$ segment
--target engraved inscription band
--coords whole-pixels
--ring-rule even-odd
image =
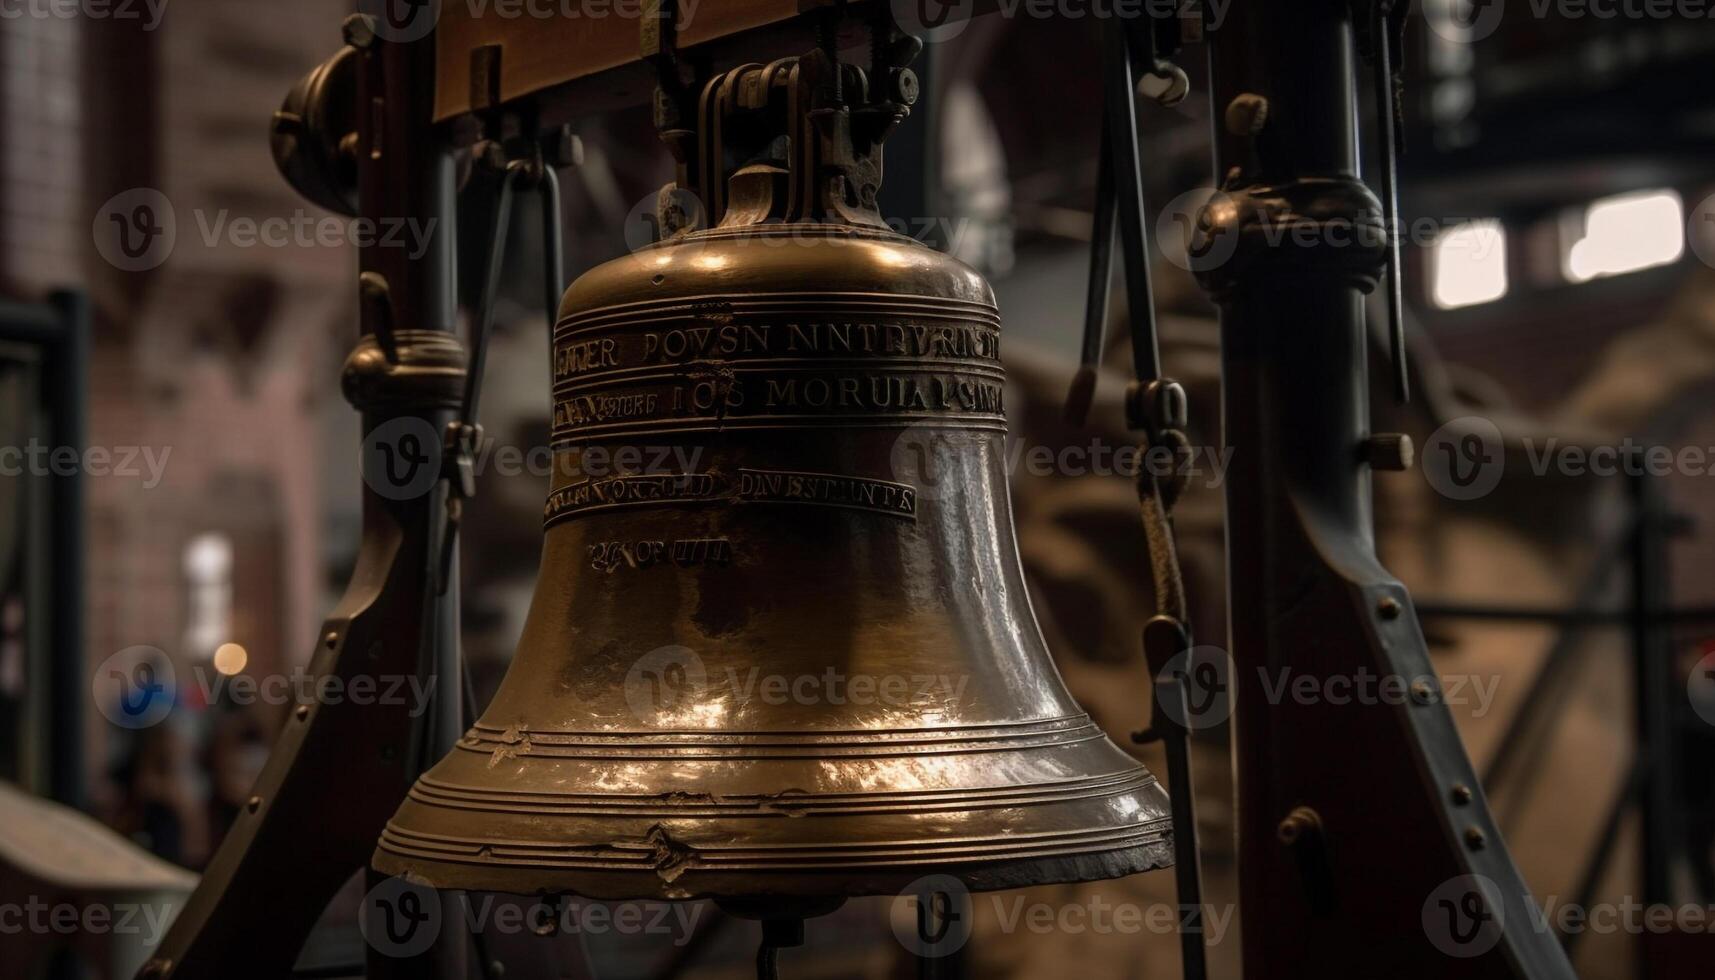
[[[882,480],[834,474],[748,469],[739,469],[736,478],[722,478],[710,473],[626,476],[581,482],[553,492],[545,503],[544,520],[546,526],[586,514],[625,509],[691,503],[722,504],[772,503],[817,506],[866,511],[914,521],[917,513],[917,490],[909,485]]]
[[[918,424],[1004,430],[1004,374],[1000,364],[998,316],[991,306],[902,296],[793,294],[708,302],[693,299],[661,304],[634,304],[588,311],[561,322],[555,330],[553,445],[559,450],[592,440],[720,430],[795,427],[883,427]]]

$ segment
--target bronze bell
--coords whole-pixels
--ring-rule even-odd
[[[1167,798],[1154,776],[1110,741],[1069,696],[1044,645],[1026,595],[1005,481],[999,322],[990,286],[968,266],[889,230],[876,209],[883,140],[907,113],[916,89],[907,69],[877,64],[868,73],[817,51],[766,66],[750,64],[714,78],[686,114],[694,126],[663,126],[680,164],[680,181],[661,195],[660,242],[587,273],[568,290],[554,334],[554,475],[538,586],[515,659],[489,709],[449,755],[419,780],[379,841],[376,870],[420,877],[436,888],[627,899],[834,897],[891,893],[926,875],[953,875],[975,890],[1114,877],[1172,863]]]

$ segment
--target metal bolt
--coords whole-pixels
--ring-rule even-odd
[[[324,643],[328,649],[332,649],[336,647],[339,639],[339,635],[337,631],[329,631],[324,638]]]
[[[377,38],[375,23],[371,15],[355,13],[346,18],[342,25],[342,33],[346,43],[359,49],[366,50],[373,46]]]
[[[1308,807],[1298,807],[1289,813],[1276,830],[1278,838],[1285,845],[1292,846],[1309,836],[1321,833],[1321,819],[1316,811]]]
[[[262,804],[262,798],[259,796],[251,796],[247,802],[246,807],[249,813],[254,813],[258,812]]]
[[[921,83],[915,72],[908,68],[895,69],[892,75],[892,96],[895,101],[906,106],[913,106],[921,96]]]
[[[1244,93],[1234,98],[1227,108],[1225,115],[1225,124],[1229,133],[1238,136],[1257,136],[1267,124],[1269,113],[1269,102],[1265,97],[1251,93]]]
[[[1413,465],[1415,457],[1414,445],[1410,436],[1402,433],[1382,433],[1373,435],[1363,444],[1362,457],[1375,470],[1398,472],[1408,470]]]
[[[297,719],[301,721],[307,719],[309,712],[309,705],[299,705],[295,712]]]
[[[558,169],[562,169],[580,166],[584,161],[584,148],[581,138],[568,126],[561,126],[544,139],[544,157],[546,165]]]
[[[1413,682],[1410,688],[1411,698],[1420,705],[1430,705],[1435,703],[1437,699],[1437,693],[1436,686],[1427,679],[1420,679]]]
[[[1403,612],[1403,606],[1397,599],[1391,596],[1383,597],[1377,604],[1377,613],[1385,620],[1397,620]]]
[[[1451,794],[1451,798],[1454,804],[1460,806],[1465,806],[1470,804],[1473,799],[1473,794],[1471,789],[1467,786],[1463,784],[1456,784],[1452,787]]]
[[[1479,828],[1472,827],[1466,830],[1464,837],[1467,845],[1472,850],[1483,850],[1486,846],[1486,834]]]

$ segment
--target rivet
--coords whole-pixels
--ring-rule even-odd
[[[336,647],[339,639],[339,635],[337,631],[330,631],[325,635],[324,640],[325,645],[328,649],[332,649]]]
[[[251,813],[256,813],[260,809],[263,799],[259,796],[251,796],[247,802],[247,810]]]
[[[298,720],[303,720],[307,718],[309,714],[309,705],[300,705],[295,709],[295,714]]]
[[[1307,807],[1297,807],[1277,827],[1277,836],[1281,843],[1291,846],[1296,845],[1306,837],[1321,832],[1321,818],[1314,809]]]
[[[1454,804],[1461,806],[1469,805],[1473,799],[1473,794],[1470,788],[1463,784],[1456,784],[1452,787],[1451,794],[1451,798]]]
[[[1397,599],[1388,595],[1380,600],[1377,607],[1378,614],[1385,620],[1397,620],[1403,612],[1403,606]]]
[[[1436,702],[1436,688],[1426,679],[1420,679],[1413,682],[1410,688],[1411,698],[1420,705],[1430,705]]]
[[[1486,835],[1481,829],[1473,827],[1468,829],[1465,833],[1465,841],[1471,850],[1482,850],[1486,845]]]

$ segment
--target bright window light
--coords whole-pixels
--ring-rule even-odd
[[[1670,190],[1655,190],[1607,198],[1593,203],[1570,221],[1572,233],[1565,237],[1571,243],[1563,252],[1563,270],[1568,280],[1577,283],[1673,263],[1683,255],[1685,247],[1685,219],[1680,195]]]
[[[1433,243],[1431,256],[1432,296],[1434,302],[1440,309],[1451,309],[1496,301],[1508,292],[1506,241],[1505,232],[1499,221],[1490,219],[1467,222],[1441,231]]]

